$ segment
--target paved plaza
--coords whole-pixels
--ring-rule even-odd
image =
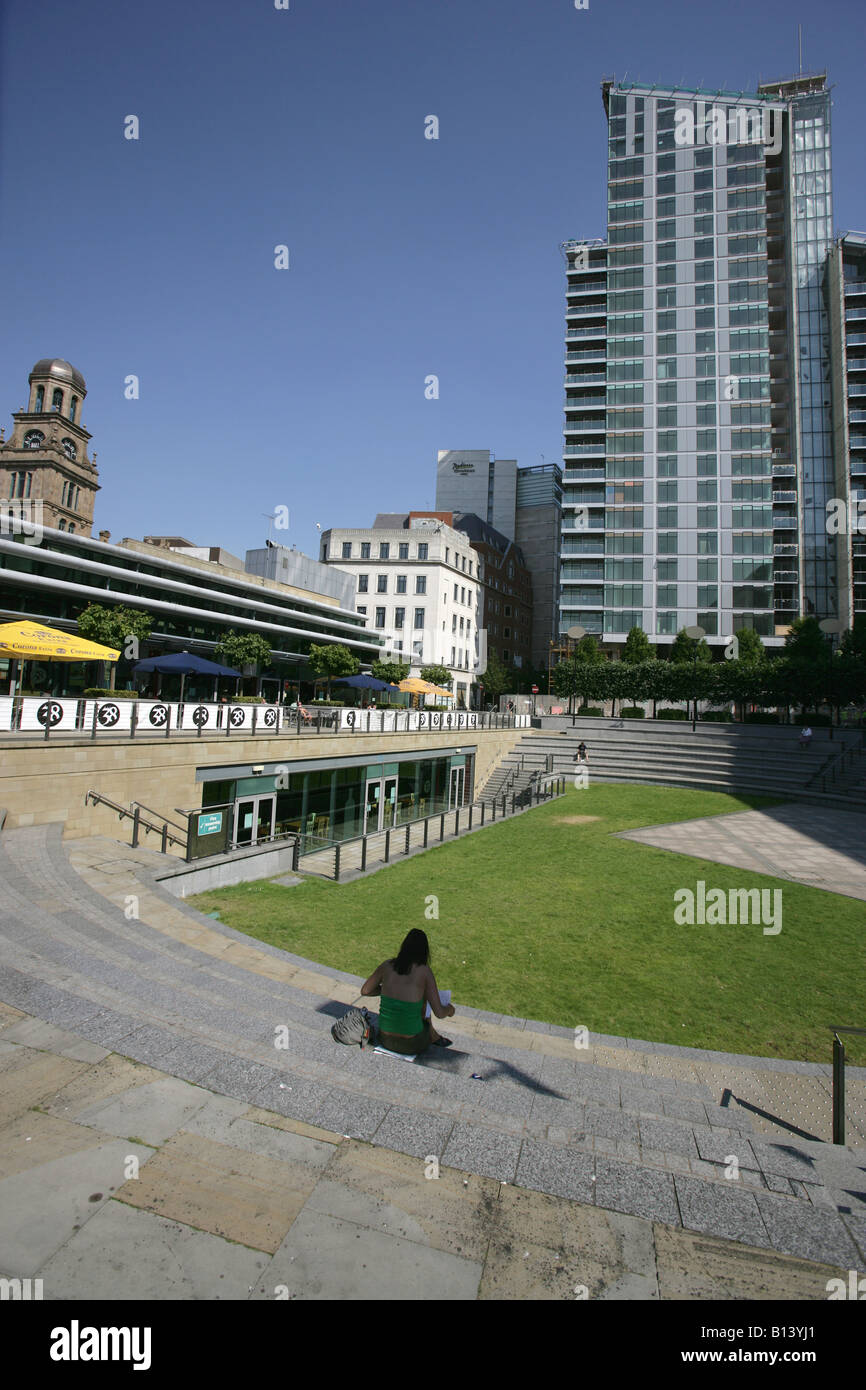
[[[0,1123],[0,1276],[43,1278],[45,1298],[567,1298],[624,1299],[737,1298],[825,1299],[827,1282],[866,1262],[866,1075],[851,1068],[848,1089],[848,1147],[830,1146],[830,1066],[717,1053],[594,1034],[579,1052],[568,1029],[460,1006],[448,1029],[456,1045],[417,1064],[333,1044],[330,1023],[359,997],[360,979],[250,939],[173,898],[152,878],[162,856],[103,838],[61,843],[59,825],[6,832],[0,841],[5,893],[0,909],[0,1069],[4,1074]]]
[[[847,811],[825,809],[805,804],[790,803],[763,810],[731,813],[619,833],[622,837],[674,852],[774,876],[866,901],[866,817]]]

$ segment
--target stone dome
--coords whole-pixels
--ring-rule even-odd
[[[49,377],[70,382],[81,393],[86,393],[86,386],[82,374],[68,362],[62,359],[41,359],[34,366],[28,379],[30,383],[36,378]]]

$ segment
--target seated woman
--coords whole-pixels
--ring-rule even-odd
[[[424,1002],[429,1003],[433,1014],[440,1019],[454,1016],[455,1010],[451,1004],[442,1006],[436,981],[429,967],[429,945],[426,933],[412,928],[404,939],[397,957],[382,962],[361,988],[361,994],[365,996],[381,994],[379,1022],[379,1044],[388,1050],[406,1055],[421,1053],[432,1044],[444,1047],[450,1046],[452,1041],[436,1033],[431,1020],[424,1021]]]

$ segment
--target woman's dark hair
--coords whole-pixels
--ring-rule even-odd
[[[400,975],[407,975],[414,965],[428,965],[430,953],[428,939],[425,933],[419,929],[412,929],[407,934],[393,963],[395,972]]]

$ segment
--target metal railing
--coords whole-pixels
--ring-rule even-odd
[[[374,832],[332,843],[333,855],[333,880],[340,883],[344,867],[343,856],[347,847],[361,844],[360,873],[367,870],[369,843],[374,835],[384,836],[382,863],[389,864],[394,854],[406,856],[416,850],[428,848],[431,842],[430,826],[438,823],[438,836],[433,832],[432,841],[439,844],[469,831],[508,817],[542,802],[566,794],[566,777],[550,778],[546,786],[533,786],[510,796],[503,794],[490,804],[490,815],[486,802],[474,802],[409,822],[402,826]],[[417,826],[423,827],[422,843],[412,845],[412,829]],[[446,834],[446,818],[454,814],[454,830]],[[297,869],[302,856],[296,847],[292,868]],[[466,820],[461,831],[461,816],[465,813]],[[316,851],[304,851],[309,855]]]
[[[162,825],[153,824],[142,816],[140,804],[132,803],[130,808],[122,806],[102,794],[91,789],[85,795],[85,805],[90,803],[107,805],[112,811],[116,812],[121,822],[125,817],[133,821],[131,847],[138,848],[140,832],[143,828],[146,834],[155,833],[160,836],[162,853],[167,853],[169,844],[175,844],[181,847],[186,855],[188,847],[188,837],[181,839],[170,833],[169,826],[175,823],[153,811],[149,813],[164,821]]]
[[[833,1144],[845,1145],[845,1050],[844,1045],[838,1035],[844,1033],[866,1036],[866,1029],[848,1026],[831,1027],[834,1036],[833,1049],[833,1081],[832,1102],[833,1124]]]
[[[840,752],[829,756],[818,770],[806,784],[807,789],[820,782],[822,792],[826,792],[828,779],[831,784],[835,784],[848,765],[853,763],[863,752],[866,737],[862,733],[859,740],[845,748]]]
[[[109,734],[116,740],[146,736],[194,738],[321,735],[364,733],[472,732],[478,730],[505,730],[528,726],[528,716],[462,709],[447,711],[413,710],[401,705],[368,710],[345,706],[311,708],[305,712],[264,704],[219,704],[212,702],[167,703],[153,699],[132,701],[107,697],[13,697],[0,697],[0,739],[7,733],[23,738],[34,737],[49,740],[51,736],[76,736],[94,741]]]

